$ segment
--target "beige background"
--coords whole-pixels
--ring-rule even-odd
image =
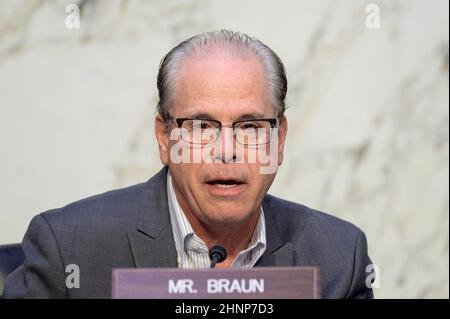
[[[65,1],[19,1],[7,0],[0,4],[0,244],[20,241],[32,216],[38,213],[96,193],[146,180],[161,167],[154,140],[152,120],[156,103],[156,71],[163,54],[180,41],[194,34],[220,28],[230,28],[256,36],[274,49],[286,64],[289,84],[287,116],[290,124],[285,161],[270,192],[330,213],[355,223],[367,233],[371,258],[380,267],[380,287],[374,293],[381,298],[449,298],[448,254],[449,174],[448,5],[447,0],[417,1],[335,1],[331,0],[309,1],[124,1],[81,1],[81,29],[68,29],[65,25]],[[366,28],[366,6],[371,2],[380,7],[380,29]]]

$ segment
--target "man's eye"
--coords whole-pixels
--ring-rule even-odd
[[[195,129],[206,129],[214,127],[209,123],[204,121],[195,121],[193,127]]]
[[[241,125],[239,125],[239,128],[244,130],[251,129],[257,129],[261,126],[254,122],[244,122],[246,123],[241,123]]]

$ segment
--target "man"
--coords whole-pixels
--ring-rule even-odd
[[[276,54],[260,41],[236,32],[222,30],[196,36],[183,42],[169,52],[161,63],[158,76],[159,101],[155,127],[163,169],[145,183],[91,197],[36,216],[30,224],[22,244],[26,258],[24,263],[6,279],[5,297],[109,298],[111,294],[111,268],[156,267],[205,268],[211,263],[207,251],[218,243],[226,248],[229,256],[216,267],[320,266],[323,298],[372,298],[372,291],[366,284],[366,268],[370,263],[365,236],[359,229],[349,223],[298,204],[286,201],[266,194],[274,179],[277,167],[282,164],[284,144],[287,132],[287,120],[284,114],[287,83],[283,64]],[[80,271],[80,286],[72,289],[66,285],[67,266],[76,265]]]

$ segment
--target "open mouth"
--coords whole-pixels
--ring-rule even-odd
[[[207,184],[210,185],[214,186],[218,188],[224,188],[222,189],[232,188],[240,185],[245,184],[244,182],[236,179],[216,179],[214,180],[208,181]]]

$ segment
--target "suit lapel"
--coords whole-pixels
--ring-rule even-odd
[[[266,221],[266,229],[267,247],[264,253],[255,265],[256,266],[291,266],[295,265],[295,262],[293,246],[291,242],[283,240],[278,228],[276,221],[276,212],[269,202],[267,195],[264,199],[262,204]]]
[[[136,267],[160,268],[177,267],[177,255],[171,226],[168,206],[166,185],[167,167],[165,167],[148,181],[140,199],[140,208],[137,217],[137,222],[136,227],[128,231],[128,238]]]
[[[161,234],[162,236],[156,238],[152,238],[145,234],[138,231],[133,232],[129,231],[128,236],[136,268],[168,268],[177,267],[177,255],[173,238],[170,237],[169,234]],[[167,230],[165,233],[169,233]]]

